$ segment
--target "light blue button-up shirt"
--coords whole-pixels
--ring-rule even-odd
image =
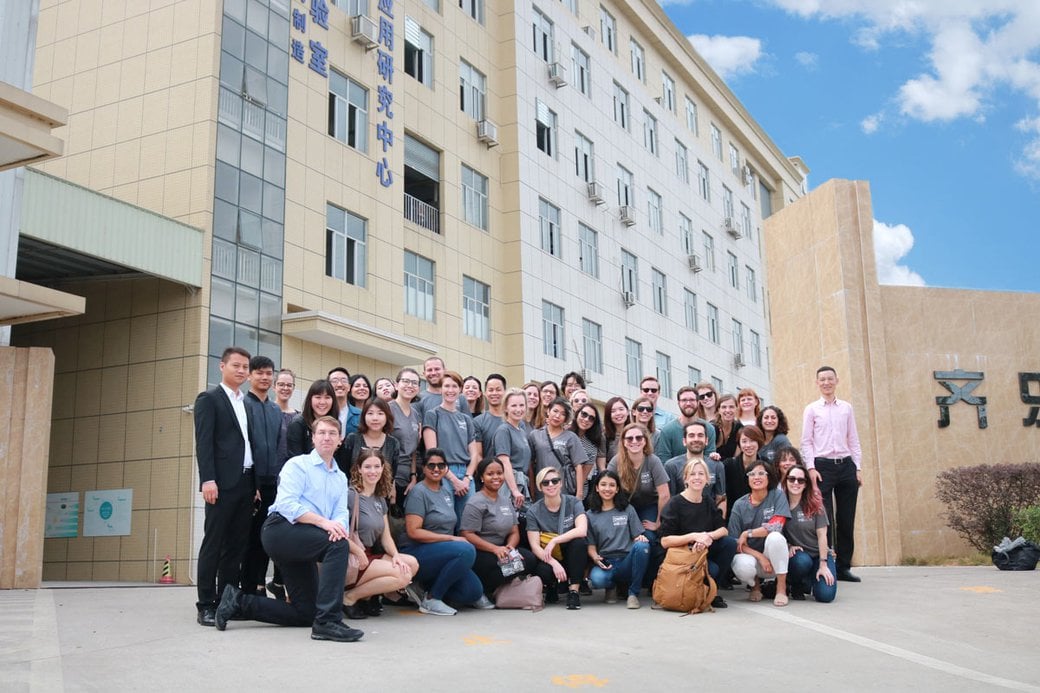
[[[294,457],[286,462],[279,476],[279,482],[275,501],[270,507],[269,513],[277,512],[294,524],[306,512],[313,512],[323,517],[341,523],[345,529],[349,529],[348,479],[334,461],[331,470],[315,449],[310,454]]]

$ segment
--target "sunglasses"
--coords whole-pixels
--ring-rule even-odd
[[[787,483],[791,483],[806,484],[806,477],[793,477],[787,476]]]
[[[637,435],[633,436],[625,436],[624,439],[627,442],[641,442],[645,440],[645,437],[642,435]]]
[[[706,392],[698,395],[697,397],[700,401],[701,400],[709,399],[715,396],[715,393],[710,392]]]
[[[448,467],[447,463],[442,462],[440,463],[427,463],[424,465],[425,469],[434,471],[439,470],[444,470]]]
[[[649,387],[644,387],[640,389],[644,393],[655,393],[659,392],[659,388]]]
[[[543,487],[553,486],[561,483],[561,478],[557,477],[553,478],[544,479],[540,484],[540,486]]]
[[[582,411],[578,415],[578,417],[583,419],[590,420],[595,420],[595,414]]]
[[[636,407],[636,411],[644,413],[652,412],[655,409],[651,406],[648,406],[643,405]]]

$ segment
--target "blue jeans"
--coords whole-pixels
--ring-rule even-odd
[[[464,509],[470,497],[474,495],[475,491],[475,481],[471,479],[469,483],[469,489],[465,495],[454,495],[454,504],[457,521],[455,527],[455,534],[459,533],[461,521]],[[466,475],[466,465],[462,465],[450,464],[449,469],[460,479]],[[454,490],[450,482],[445,478],[442,483],[448,488],[452,489],[453,495]]]
[[[593,588],[609,588],[617,582],[628,583],[628,594],[638,596],[649,561],[650,546],[649,542],[638,541],[633,543],[625,557],[615,556],[609,557],[607,561],[611,566],[609,570],[605,570],[596,565],[592,566],[589,575],[589,582]]]
[[[828,585],[823,578],[815,579],[819,566],[819,557],[812,556],[805,551],[798,551],[789,559],[788,580],[792,590],[799,590],[803,593],[812,593],[816,601],[826,603],[832,602],[836,598],[837,583]],[[833,577],[836,574],[835,558],[831,554],[827,559],[827,564]]]
[[[659,521],[659,513],[656,501],[654,504],[638,507],[634,507],[640,520],[655,522]],[[657,531],[644,529],[643,534],[651,543],[656,543],[660,540]]]
[[[431,598],[467,605],[477,602],[483,591],[480,581],[472,569],[476,555],[476,550],[470,542],[446,541],[424,544],[412,544],[402,547],[401,551],[416,558],[420,564],[416,578],[427,590]]]
[[[720,578],[720,572],[724,574],[731,565],[737,549],[737,542],[733,537],[727,536],[720,539],[714,540],[709,548],[707,553],[708,559],[708,568],[710,576],[717,582]]]

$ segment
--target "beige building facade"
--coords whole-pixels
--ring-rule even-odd
[[[907,560],[969,554],[973,550],[943,523],[943,508],[935,497],[937,473],[953,467],[981,464],[1036,462],[1040,441],[1040,427],[1035,426],[1040,390],[1040,294],[878,285],[873,246],[871,196],[866,182],[831,180],[766,222],[766,263],[771,276],[784,278],[769,285],[773,346],[773,392],[792,423],[792,440],[799,440],[803,406],[819,396],[814,383],[816,368],[823,364],[835,366],[839,376],[838,396],[852,403],[863,448],[863,485],[860,492],[856,531],[856,564],[891,565]]]

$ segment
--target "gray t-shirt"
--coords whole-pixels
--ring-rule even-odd
[[[425,483],[418,483],[406,497],[404,509],[406,515],[417,515],[423,518],[422,528],[438,534],[453,535],[457,519],[455,511],[454,496],[448,483],[443,483],[438,491],[431,490]]]
[[[591,464],[595,460],[589,460],[586,453],[577,436],[571,431],[565,430],[555,438],[551,438],[548,433],[548,428],[544,427],[533,431],[529,435],[529,442],[532,452],[536,473],[545,467],[561,468],[560,460],[553,451],[554,448],[565,463],[569,462],[575,466],[583,464]]]
[[[397,485],[406,485],[410,482],[411,462],[412,457],[418,447],[420,437],[422,420],[420,413],[413,403],[410,408],[410,414],[406,416],[397,401],[390,401],[389,406],[394,417],[394,426],[391,434],[398,440],[400,445],[399,454],[394,466],[394,480]]]
[[[354,489],[350,487],[348,498],[350,513],[354,513],[355,502],[357,502],[358,512],[356,530],[357,536],[364,546],[370,549],[375,546],[381,552],[381,540],[386,521],[387,505],[385,499],[360,494]]]
[[[775,516],[779,516],[790,519],[791,513],[785,493],[779,487],[768,492],[766,496],[758,506],[751,505],[750,494],[746,494],[736,501],[730,510],[728,528],[729,535],[737,539],[742,532],[759,528],[766,524]],[[747,544],[753,549],[760,552],[764,549],[765,537],[754,537]]]
[[[469,465],[470,459],[469,444],[475,440],[475,433],[473,425],[473,419],[469,414],[458,411],[450,412],[438,406],[430,410],[425,411],[423,421],[423,430],[432,429],[437,433],[437,447],[444,451],[446,459],[449,465]]]
[[[514,471],[524,474],[529,473],[531,462],[531,450],[527,433],[520,429],[509,424],[499,426],[494,436],[492,451],[494,456],[507,455]]]
[[[563,534],[574,528],[576,517],[585,513],[583,505],[575,496],[563,495],[561,505],[563,512],[563,521],[561,530],[560,517],[560,511],[552,512],[546,507],[544,499],[538,501],[529,507],[527,514],[527,531],[540,531]]]
[[[791,518],[785,523],[784,532],[788,539],[790,545],[802,547],[807,553],[814,557],[819,557],[819,547],[817,530],[828,527],[829,522],[826,514],[821,507],[820,513],[808,518],[800,507],[791,509]]]
[[[501,495],[492,500],[484,492],[476,492],[468,501],[463,511],[460,527],[460,531],[473,531],[481,538],[497,546],[504,546],[512,530],[517,524],[517,513],[510,499]]]
[[[761,447],[757,455],[758,458],[775,464],[778,451],[782,448],[792,446],[791,442],[785,434],[777,434],[770,442]]]
[[[596,547],[600,555],[624,553],[629,550],[635,538],[643,533],[644,529],[638,516],[632,505],[627,505],[624,512],[616,508],[599,512],[589,510],[586,514],[588,525],[587,543]]]
[[[421,418],[427,412],[439,406],[444,399],[440,393],[425,392],[420,395],[419,399],[412,403],[413,408],[417,408]],[[469,414],[468,402],[460,395],[456,402],[456,409],[463,413]]]
[[[723,466],[721,462],[707,458],[703,458],[709,470],[709,480],[703,492],[705,496],[714,501],[720,497],[724,497],[726,493],[725,488],[725,475]],[[669,459],[664,465],[669,479],[670,495],[675,496],[682,492],[686,486],[683,474],[687,461],[687,455],[685,453]]]
[[[643,463],[637,471],[637,486],[635,490],[630,496],[630,503],[638,508],[657,504],[658,500],[657,487],[663,484],[667,485],[669,481],[668,476],[660,459],[652,454],[645,457]],[[615,456],[608,464],[608,469],[617,472],[619,459]]]
[[[496,416],[488,411],[480,414],[474,418],[474,424],[476,440],[481,443],[484,460],[493,457],[493,445],[494,435],[504,422],[502,417]]]

